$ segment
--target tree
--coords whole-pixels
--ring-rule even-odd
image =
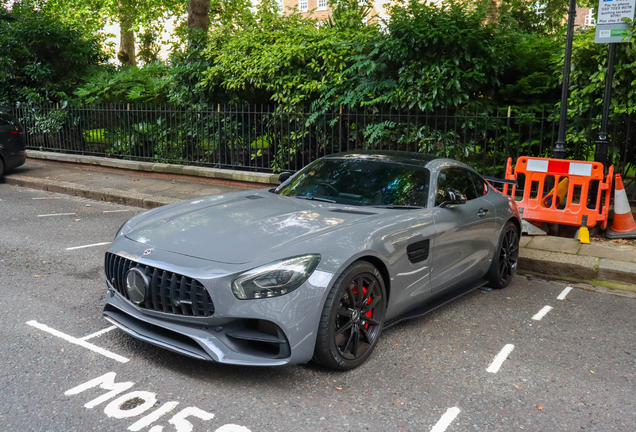
[[[85,36],[78,30],[62,22],[57,18],[39,10],[33,10],[32,5],[15,2],[10,11],[0,5],[0,92],[0,104],[13,105],[17,102],[33,102],[38,103],[61,102],[69,100],[75,87],[82,83],[83,79],[91,68],[107,59],[101,47],[102,40],[95,36]]]
[[[120,47],[117,57],[123,64],[133,66],[137,64],[135,44],[135,34],[139,29],[151,26],[158,21],[166,20],[169,16],[180,16],[186,11],[182,0],[40,0],[42,11],[58,16],[64,21],[84,26],[85,32],[90,34],[102,30],[106,23],[120,23]],[[95,16],[103,17],[95,20]]]

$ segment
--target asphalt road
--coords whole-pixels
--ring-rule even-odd
[[[101,316],[101,305],[106,291],[102,269],[104,253],[120,224],[142,209],[109,204],[0,184],[0,431],[207,431],[230,432],[300,431],[636,431],[636,299],[573,289],[564,300],[557,299],[567,285],[518,277],[507,290],[472,293],[423,318],[407,322],[386,331],[369,361],[358,369],[340,374],[312,365],[265,368],[233,367],[194,360],[140,342],[111,327]],[[553,307],[540,320],[532,319],[546,306]]]

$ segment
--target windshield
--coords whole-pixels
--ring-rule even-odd
[[[327,158],[318,160],[305,167],[286,184],[277,188],[276,193],[286,196],[299,197],[307,199],[322,199],[337,203],[365,206],[411,206],[426,207],[428,198],[429,172],[426,168],[380,161]]]

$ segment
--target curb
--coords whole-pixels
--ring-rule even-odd
[[[172,174],[216,179],[220,180],[271,185],[279,185],[278,175],[264,173],[202,167],[187,165],[181,165],[160,163],[142,162],[101,157],[69,154],[58,153],[32,150],[27,150],[26,154],[28,158],[68,163],[91,165],[135,171]]]
[[[636,291],[636,263],[615,260],[590,256],[586,256],[526,248],[520,248],[518,269],[533,274],[538,274],[554,278],[562,278],[579,281],[612,281],[633,286]]]
[[[78,185],[74,183],[44,179],[34,178],[27,176],[14,174],[5,176],[5,180],[6,184],[25,187],[52,192],[61,193],[100,201],[104,201],[150,209],[177,202],[184,201],[179,199],[135,192],[124,191],[111,188],[93,188],[83,185]]]

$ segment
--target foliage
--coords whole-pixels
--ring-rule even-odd
[[[508,63],[505,71],[500,78],[500,84],[493,99],[499,107],[516,106],[543,108],[551,108],[559,100],[561,87],[558,79],[559,75],[555,71],[555,66],[563,52],[562,40],[549,36],[539,37],[535,34],[520,32],[515,32],[509,35],[513,42],[507,51]]]
[[[84,36],[77,30],[61,22],[54,17],[41,11],[32,10],[30,4],[14,3],[11,10],[0,7],[0,93],[0,104],[13,105],[17,102],[31,102],[42,103],[66,101],[76,86],[83,81],[89,69],[106,59],[101,47],[101,40],[93,36]]]
[[[168,70],[165,64],[157,61],[141,68],[125,66],[118,68],[112,66],[96,68],[87,77],[87,82],[76,90],[75,96],[85,104],[98,103],[124,103],[131,102],[142,103],[146,102],[163,103],[167,101]]]
[[[577,156],[585,159],[593,150],[600,126],[607,67],[608,51],[609,44],[594,44],[594,29],[590,29],[577,35],[574,40],[572,58],[572,69],[570,77],[570,94],[568,102],[568,114],[570,118],[587,118],[595,120],[591,131],[581,131],[571,120],[568,129],[568,143],[576,144]],[[619,171],[626,172],[630,166],[636,165],[636,148],[634,134],[627,135],[627,122],[633,122],[636,111],[636,38],[632,38],[630,42],[616,44],[611,95],[610,114],[614,127],[610,128],[611,138],[618,150],[614,162]],[[556,68],[561,73],[563,66],[563,56]]]
[[[547,34],[551,34],[565,31],[565,27],[568,8],[569,0],[503,0],[499,8],[500,22],[507,23],[513,23],[519,26],[520,29],[529,33],[541,35]],[[586,3],[594,3],[590,0],[584,0],[579,2],[581,7]]]
[[[341,104],[353,106],[362,106],[385,103],[396,109],[416,107],[425,111],[455,107],[465,104],[470,98],[479,99],[490,96],[496,87],[507,61],[502,49],[506,43],[493,26],[484,24],[485,15],[481,8],[469,8],[461,2],[449,1],[439,5],[412,0],[405,4],[398,2],[392,4],[389,9],[391,18],[387,25],[386,32],[369,41],[353,40],[355,55],[349,58],[352,66],[344,71],[341,83],[334,83],[333,87],[324,89],[323,95],[329,105]]]
[[[178,0],[29,0],[34,3],[38,3],[40,9],[49,14],[57,16],[62,20],[74,26],[81,26],[89,34],[102,30],[105,24],[119,22],[122,16],[131,17],[136,32],[140,27],[147,27],[171,16],[181,16],[185,11],[185,2]]]
[[[249,102],[256,103],[274,102],[284,107],[308,107],[311,101],[317,97],[326,80],[336,80],[347,66],[345,59],[353,53],[351,45],[342,41],[352,36],[348,29],[320,25],[313,18],[304,18],[301,14],[281,15],[266,7],[261,9],[257,20],[245,23],[229,37],[217,34],[213,36],[205,52],[210,65],[203,74],[202,86],[208,88],[219,88],[226,92],[228,100],[235,103]],[[376,31],[372,25],[358,31],[363,34]]]
[[[579,113],[588,113],[595,116],[600,114],[605,83],[605,77],[607,68],[608,44],[594,44],[594,29],[590,29],[576,36],[574,41],[572,58],[573,68],[570,76],[571,90],[569,105],[572,114]],[[631,114],[636,112],[636,99],[635,95],[636,83],[636,38],[632,38],[631,42],[617,44],[614,61],[614,73],[612,85],[611,106],[611,111],[618,114]],[[561,70],[563,63],[563,57],[558,66]]]

